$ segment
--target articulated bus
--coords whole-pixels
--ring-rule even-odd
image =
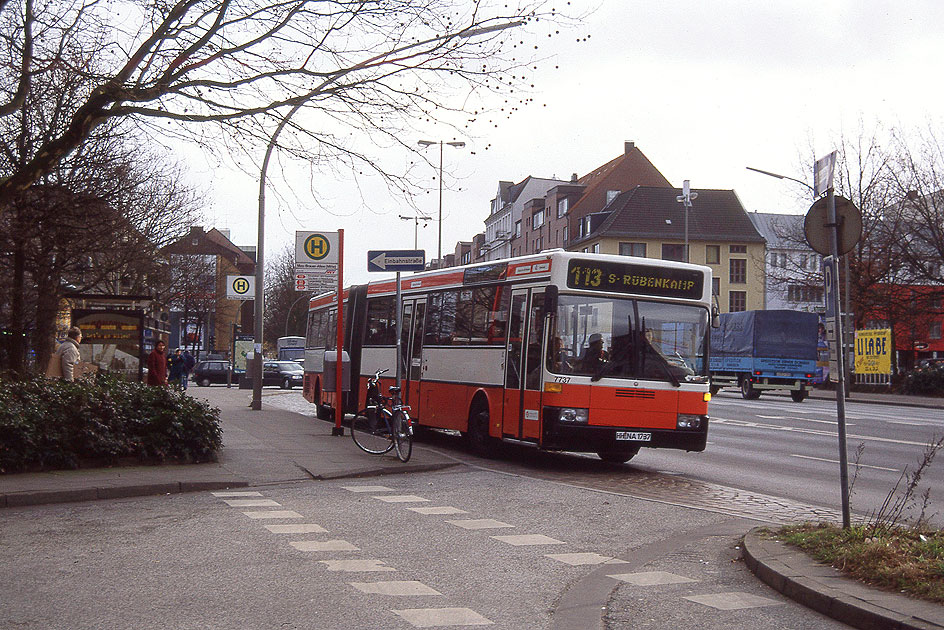
[[[395,280],[385,280],[344,290],[344,343],[351,360],[352,384],[342,403],[347,413],[364,407],[366,379],[378,369],[389,368],[383,389],[392,384],[397,359],[401,361],[403,396],[420,427],[455,430],[466,436],[474,450],[486,455],[498,440],[530,444],[542,449],[597,453],[605,461],[626,462],[643,447],[705,450],[709,417],[708,334],[711,320],[711,272],[708,267],[668,261],[557,250],[517,258],[419,273],[401,278],[402,306],[401,357],[396,357]],[[337,311],[335,294],[325,294],[310,300],[305,363],[304,394],[318,409],[318,417],[331,418],[335,394],[321,392],[324,351],[335,349]]]

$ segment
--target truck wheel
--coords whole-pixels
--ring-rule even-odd
[[[721,387],[716,385],[710,385],[710,392],[712,396],[714,396],[718,394],[718,393],[721,389]]]
[[[755,389],[748,377],[741,380],[741,390],[742,398],[748,400],[755,400],[759,398],[761,393],[760,391]]]
[[[612,450],[602,450],[597,453],[601,460],[610,463],[624,463],[632,459],[639,452],[640,447],[636,446],[628,449]]]
[[[792,390],[790,393],[793,401],[799,403],[804,401],[808,396],[808,391],[804,389],[799,390]]]

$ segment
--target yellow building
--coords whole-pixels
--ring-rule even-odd
[[[733,190],[698,190],[688,216],[688,262],[706,265],[712,268],[713,287],[721,312],[765,309],[765,243]],[[682,193],[681,189],[647,186],[638,186],[615,197],[602,211],[588,215],[581,231],[585,236],[569,244],[567,250],[633,256],[680,261],[685,261],[685,207],[677,199]]]

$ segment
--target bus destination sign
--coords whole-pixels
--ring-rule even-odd
[[[701,299],[703,292],[704,275],[696,270],[672,268],[617,262],[571,259],[568,266],[567,283],[568,288],[687,299]]]

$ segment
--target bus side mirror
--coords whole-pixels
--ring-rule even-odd
[[[720,317],[719,308],[717,304],[713,304],[711,311],[711,327],[716,329],[720,327]]]
[[[545,288],[544,297],[544,311],[545,315],[556,313],[558,302],[558,287],[554,285],[550,285]]]

